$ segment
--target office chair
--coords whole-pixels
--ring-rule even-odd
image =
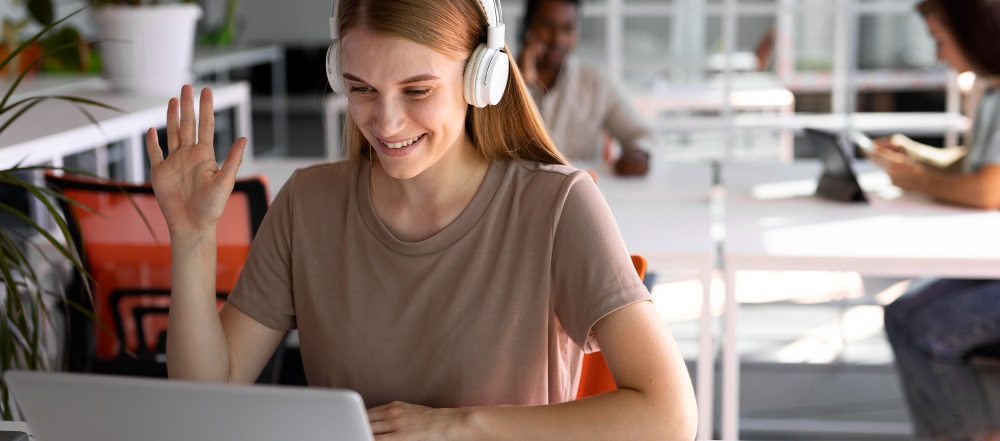
[[[170,295],[171,258],[168,229],[156,201],[150,183],[134,184],[71,175],[57,176],[46,174],[47,186],[69,198],[58,202],[73,242],[80,254],[86,274],[75,271],[72,284],[67,292],[68,336],[65,350],[69,371],[159,377],[166,377],[165,337]],[[268,205],[267,183],[263,175],[237,181],[219,223],[216,284],[217,305],[221,308],[229,291],[233,288],[249,251],[250,244],[262,221]],[[282,346],[265,368],[257,382],[276,382],[283,352]]]
[[[580,381],[576,398],[578,399],[611,391],[616,390],[617,386],[602,354],[599,351],[590,353],[584,355]],[[645,258],[639,255],[631,255],[632,262],[641,280],[645,277],[647,266],[647,262]]]

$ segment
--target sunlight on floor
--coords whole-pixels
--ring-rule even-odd
[[[793,271],[744,271],[737,275],[737,296],[740,301],[738,332],[741,351],[748,360],[787,363],[827,363],[839,360],[858,361],[865,363],[883,363],[892,359],[883,332],[883,307],[901,295],[909,284],[907,280],[883,279],[864,279],[854,272]],[[693,357],[697,350],[696,345],[703,299],[703,283],[695,277],[669,274],[657,274],[659,282],[655,284],[652,293],[654,305],[681,343],[686,357]],[[712,315],[716,338],[721,338],[721,319],[726,288],[720,273],[711,280]]]

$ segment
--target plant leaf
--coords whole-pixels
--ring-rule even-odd
[[[27,8],[29,12],[35,20],[44,25],[48,25],[51,24],[54,18],[53,5],[51,0],[27,0]]]
[[[27,40],[23,42],[0,62],[0,71],[4,68],[19,54],[26,48],[42,37],[50,30],[84,10],[81,8],[58,20],[47,25],[37,33]],[[8,96],[14,91],[12,89],[8,91]],[[8,98],[5,96],[3,103]]]

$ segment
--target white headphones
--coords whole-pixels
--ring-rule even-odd
[[[502,21],[502,12],[498,0],[480,0],[487,17],[487,44],[479,44],[469,59],[464,72],[464,97],[469,104],[478,107],[497,104],[502,97],[506,88],[510,67],[504,45],[505,26]],[[337,8],[338,0],[334,0],[332,14],[330,18],[331,44],[327,52],[326,69],[328,80],[334,92],[342,95],[347,88],[343,81],[339,52],[339,33]]]

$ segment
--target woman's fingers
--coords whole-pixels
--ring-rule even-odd
[[[149,128],[146,135],[146,144],[147,152],[150,162],[151,167],[155,167],[163,162],[163,154],[158,141],[158,136],[156,130],[153,128]]]
[[[196,141],[196,125],[193,92],[193,88],[189,85],[182,86],[180,102],[180,126],[179,131],[181,147],[187,147],[195,145]]]
[[[205,88],[201,90],[200,101],[200,111],[198,127],[198,143],[202,144],[213,145],[214,132],[215,128],[213,101],[213,95],[210,88]]]
[[[168,152],[172,153],[174,151],[180,146],[180,136],[179,119],[180,115],[179,106],[179,102],[177,98],[172,98],[168,101],[167,118],[167,140]]]
[[[244,151],[248,141],[246,137],[241,137],[232,145],[225,159],[221,170],[226,176],[229,181],[235,180],[239,168],[241,164]]]

